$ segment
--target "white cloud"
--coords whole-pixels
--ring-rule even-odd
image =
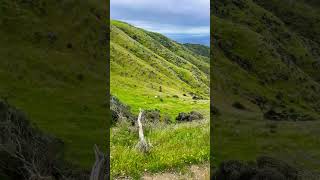
[[[210,9],[210,1],[208,0],[111,0],[110,2],[111,6],[125,6],[133,8],[159,8],[176,11],[191,10],[191,11],[208,10]]]
[[[151,23],[146,21],[132,20],[128,20],[127,22],[137,27],[139,27],[150,31],[157,32],[163,34],[178,34],[176,33],[183,34],[202,35],[211,33],[210,32],[210,27],[208,26],[185,26],[169,24],[163,24]]]
[[[135,26],[151,31],[158,32],[163,34],[208,35],[210,34],[210,0],[110,0],[111,10],[111,18],[124,21],[129,23]]]

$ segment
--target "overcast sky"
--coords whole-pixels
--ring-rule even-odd
[[[210,0],[111,0],[111,18],[124,21],[136,26],[152,31],[161,33],[180,42],[199,43],[208,45],[210,37]]]

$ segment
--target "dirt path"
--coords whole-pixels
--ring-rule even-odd
[[[142,177],[143,180],[188,180],[186,179],[191,180],[189,179],[196,180],[209,180],[210,178],[209,168],[209,164],[204,164],[206,165],[194,165],[190,166],[188,172],[183,174],[184,173],[174,172],[170,172],[151,174],[147,174]]]

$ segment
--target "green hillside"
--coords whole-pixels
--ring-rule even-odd
[[[190,50],[197,54],[201,55],[202,56],[209,57],[210,59],[210,48],[206,46],[203,45],[195,44],[194,44],[187,43],[183,45],[188,48]]]
[[[183,45],[170,40],[162,35],[145,31],[134,27],[125,23],[117,21],[112,21],[111,26],[111,46],[110,50],[111,60],[111,84],[110,82],[111,93],[132,107],[134,112],[138,112],[139,108],[150,109],[156,108],[165,112],[173,118],[182,110],[189,111],[194,107],[205,108],[209,99],[209,58],[197,54],[191,51]],[[192,99],[195,95],[201,100],[196,103]],[[195,103],[193,106],[186,107],[185,104]]]
[[[319,6],[314,5],[315,1],[289,0],[273,0],[269,1],[251,0],[234,1],[230,0],[218,0],[212,3],[211,22],[213,39],[211,43],[213,58],[212,88],[214,92],[215,105],[220,111],[221,116],[216,117],[214,122],[215,134],[213,140],[216,164],[229,159],[252,160],[261,155],[268,155],[285,160],[304,169],[310,169],[314,171],[320,171],[318,164],[320,158],[318,141],[319,133],[314,130],[320,127],[319,121],[320,113],[320,83],[319,79],[320,71],[320,40],[319,33],[320,25]]]
[[[144,154],[138,151],[135,147],[139,139],[136,127],[132,126],[126,121],[119,121],[112,127],[111,136],[111,177],[128,176],[138,179],[145,173],[153,173],[168,170],[182,170],[191,164],[204,163],[209,161],[209,140],[210,136],[209,129],[209,57],[204,56],[182,44],[175,42],[160,34],[146,31],[123,22],[111,20],[110,75],[110,86],[111,94],[117,97],[123,103],[127,105],[131,108],[133,114],[137,116],[140,108],[147,110],[152,110],[157,109],[160,113],[160,123],[145,124],[145,129],[146,137],[152,144],[151,152],[148,154]],[[176,118],[181,111],[187,113],[192,111],[197,111],[204,115],[204,119],[199,121],[182,123],[176,123]]]
[[[39,127],[44,132],[52,134],[63,141],[65,146],[65,156],[69,162],[90,171],[94,159],[93,148],[94,143],[104,148],[104,138],[107,132],[106,125],[106,110],[104,106],[106,89],[105,85],[106,79],[105,39],[107,30],[106,19],[104,19],[105,7],[105,2],[98,1],[48,0],[35,0],[31,1],[17,0],[2,0],[0,6],[0,98],[6,100],[26,113],[34,125]]]

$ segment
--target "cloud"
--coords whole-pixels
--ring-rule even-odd
[[[157,32],[163,34],[191,34],[196,36],[197,35],[208,34],[210,33],[210,29],[206,26],[195,26],[180,24],[165,24],[155,23],[147,21],[130,20],[126,20],[127,23],[135,25],[137,27],[147,29],[150,31]]]
[[[111,8],[111,18],[120,20],[125,21],[139,27],[149,30],[165,34],[209,34],[210,28],[210,0],[110,0]]]

